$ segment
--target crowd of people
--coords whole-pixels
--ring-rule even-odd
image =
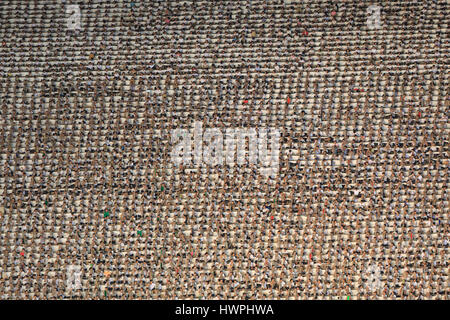
[[[0,11],[0,299],[448,299],[448,212],[449,155],[448,42],[445,20],[450,13],[445,0],[380,1],[381,21],[377,29],[366,26],[368,4],[364,1],[221,0],[217,1],[111,1],[1,0]],[[195,121],[201,121],[204,128],[277,128],[280,132],[279,169],[276,177],[260,175],[257,164],[216,165],[175,165],[171,160],[171,132],[178,128],[190,129]],[[80,8],[80,29],[68,30],[66,5],[77,4]],[[79,284],[68,286],[72,270],[79,270]]]

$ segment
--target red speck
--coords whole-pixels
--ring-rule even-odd
[[[336,11],[332,11],[331,14],[333,16],[337,15],[336,14]]]
[[[288,104],[292,101],[291,100],[290,98],[287,98],[287,102]]]
[[[411,235],[411,239],[413,239],[413,236],[411,232],[410,237]]]
[[[419,111],[418,113],[418,117],[421,117],[421,112]]]
[[[272,221],[274,218],[274,216],[271,216]]]
[[[308,35],[308,33],[305,29],[302,34],[304,35]]]
[[[312,260],[312,254],[310,254],[310,260]]]
[[[246,104],[248,103],[248,100],[244,100],[243,103]]]
[[[191,256],[193,256],[193,252],[191,252]]]
[[[22,256],[24,256],[24,251],[21,251],[20,254]]]
[[[167,18],[165,20],[166,25],[167,24],[171,21]]]
[[[325,209],[323,207],[323,215],[325,213]]]

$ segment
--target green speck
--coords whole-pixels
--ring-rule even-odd
[[[48,205],[48,201],[45,201],[45,204]]]
[[[142,231],[137,231],[137,234],[141,236],[142,236]]]
[[[350,300],[350,296],[349,297],[348,295],[347,300]]]
[[[161,187],[161,191],[164,191],[164,187]]]
[[[107,217],[111,214],[107,211],[104,212],[104,217]]]

